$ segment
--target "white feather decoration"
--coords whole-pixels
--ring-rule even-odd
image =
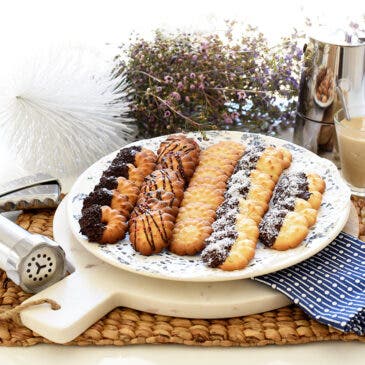
[[[61,49],[52,49],[34,52],[21,60],[17,59],[9,69],[1,69],[0,74],[0,141],[4,140],[13,154],[28,171],[35,172],[41,171],[50,173],[57,177],[77,174],[100,157],[122,146],[133,138],[134,132],[131,122],[127,117],[128,105],[126,97],[126,85],[123,75],[113,78],[111,74],[113,64],[106,61],[101,54],[89,49],[77,47],[65,47]]]

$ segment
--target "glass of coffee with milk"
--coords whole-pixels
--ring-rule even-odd
[[[335,124],[341,163],[341,169],[342,175],[351,189],[354,195],[365,196],[365,103],[364,105],[350,108],[347,116],[343,109],[340,109],[335,115]]]

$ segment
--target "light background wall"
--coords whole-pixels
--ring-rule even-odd
[[[349,18],[356,18],[365,12],[363,2],[358,0],[349,0],[342,2],[331,0],[255,0],[251,1],[239,0],[125,0],[22,0],[7,1],[1,0],[0,5],[0,38],[2,43],[1,47],[4,51],[4,45],[17,47],[30,42],[52,42],[73,40],[93,43],[116,42],[126,40],[131,30],[136,30],[143,34],[148,34],[152,28],[163,27],[170,29],[181,28],[185,30],[205,30],[220,29],[224,19],[231,18],[258,25],[270,38],[274,39],[287,32],[292,27],[302,24],[304,18],[308,16],[316,20],[338,24],[345,21]]]
[[[331,0],[293,0],[289,1],[279,0],[270,1],[256,0],[250,1],[238,0],[171,0],[167,1],[159,0],[105,0],[101,1],[89,0],[24,0],[20,1],[0,0],[0,73],[8,73],[19,58],[31,50],[69,43],[99,47],[107,43],[114,45],[127,41],[131,31],[135,31],[147,37],[151,36],[153,28],[163,28],[172,31],[178,28],[187,31],[219,31],[223,29],[225,19],[233,19],[258,26],[273,43],[288,32],[294,27],[303,27],[305,17],[309,17],[318,22],[343,25],[351,19],[358,19],[365,11],[362,1],[348,0],[344,3]],[[0,153],[3,164],[1,176],[10,178],[11,170],[17,170],[16,165],[6,157],[7,149],[1,139],[0,130]],[[7,85],[0,85],[2,89]]]

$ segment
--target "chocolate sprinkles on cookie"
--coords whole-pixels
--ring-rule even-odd
[[[121,149],[108,167],[103,173],[98,184],[94,188],[94,190],[83,200],[82,215],[79,221],[82,234],[86,235],[91,242],[106,243],[114,243],[118,240],[124,238],[126,232],[127,226],[126,222],[138,198],[139,188],[143,181],[144,177],[154,170],[157,157],[152,151],[138,146],[133,146]]]
[[[290,165],[291,157],[290,152],[284,149],[257,143],[248,147],[236,166],[233,174],[228,181],[227,190],[224,195],[225,200],[217,211],[217,220],[213,224],[213,232],[210,237],[206,239],[206,246],[202,253],[202,260],[208,266],[230,271],[244,268],[254,256],[257,241],[259,234],[258,226],[268,206],[276,182],[284,169]]]
[[[308,233],[310,227],[316,222],[317,212],[320,206],[322,198],[322,194],[325,189],[325,183],[319,175],[311,173],[299,172],[293,172],[285,175],[281,178],[274,192],[271,209],[264,217],[259,226],[259,237],[261,242],[267,246],[279,250],[285,250],[296,247],[304,240]]]

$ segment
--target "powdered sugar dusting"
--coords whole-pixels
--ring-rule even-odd
[[[260,234],[259,237],[261,242],[266,246],[271,247],[274,243],[277,237],[282,226],[284,220],[286,216],[289,211],[284,209],[276,208],[272,208],[263,218],[259,225],[259,230]]]
[[[293,211],[295,207],[295,202],[297,198],[308,200],[310,196],[306,174],[303,172],[297,172],[293,173],[289,173],[282,176],[275,189],[272,200],[272,207],[264,217],[259,226],[260,236],[260,241],[270,248],[274,243],[279,233],[285,218],[289,211]]]
[[[235,227],[236,218],[239,213],[239,204],[240,200],[245,199],[250,189],[250,177],[251,171],[255,169],[257,162],[261,156],[266,146],[262,144],[255,143],[248,146],[243,156],[238,162],[233,173],[228,182],[224,201],[217,210],[217,220],[212,224],[213,232],[206,242],[206,247],[202,253],[202,259],[209,267],[216,267],[222,264],[228,256],[230,249],[239,235]]]
[[[207,248],[203,251],[202,256],[203,261],[210,267],[214,268],[220,266],[227,256],[227,253],[231,247],[233,242],[232,238],[228,237],[224,237],[224,238],[211,242]]]
[[[228,188],[225,194],[225,199],[234,198],[238,199],[244,196],[246,196],[249,190],[250,186],[250,181],[249,177],[250,175],[250,171],[244,170],[239,170],[235,173],[234,173],[228,183]]]
[[[254,169],[257,163],[266,147],[267,146],[263,144],[256,141],[255,140],[254,144],[248,145],[243,156],[239,161],[237,164],[234,172],[236,172],[240,170],[243,171],[250,171]]]
[[[296,198],[300,198],[306,200],[308,200],[310,196],[308,189],[308,183],[306,175],[304,172],[296,172],[294,173],[286,174],[282,176],[274,191],[272,202],[274,206],[280,207],[284,208],[288,210],[293,210],[294,208]]]

